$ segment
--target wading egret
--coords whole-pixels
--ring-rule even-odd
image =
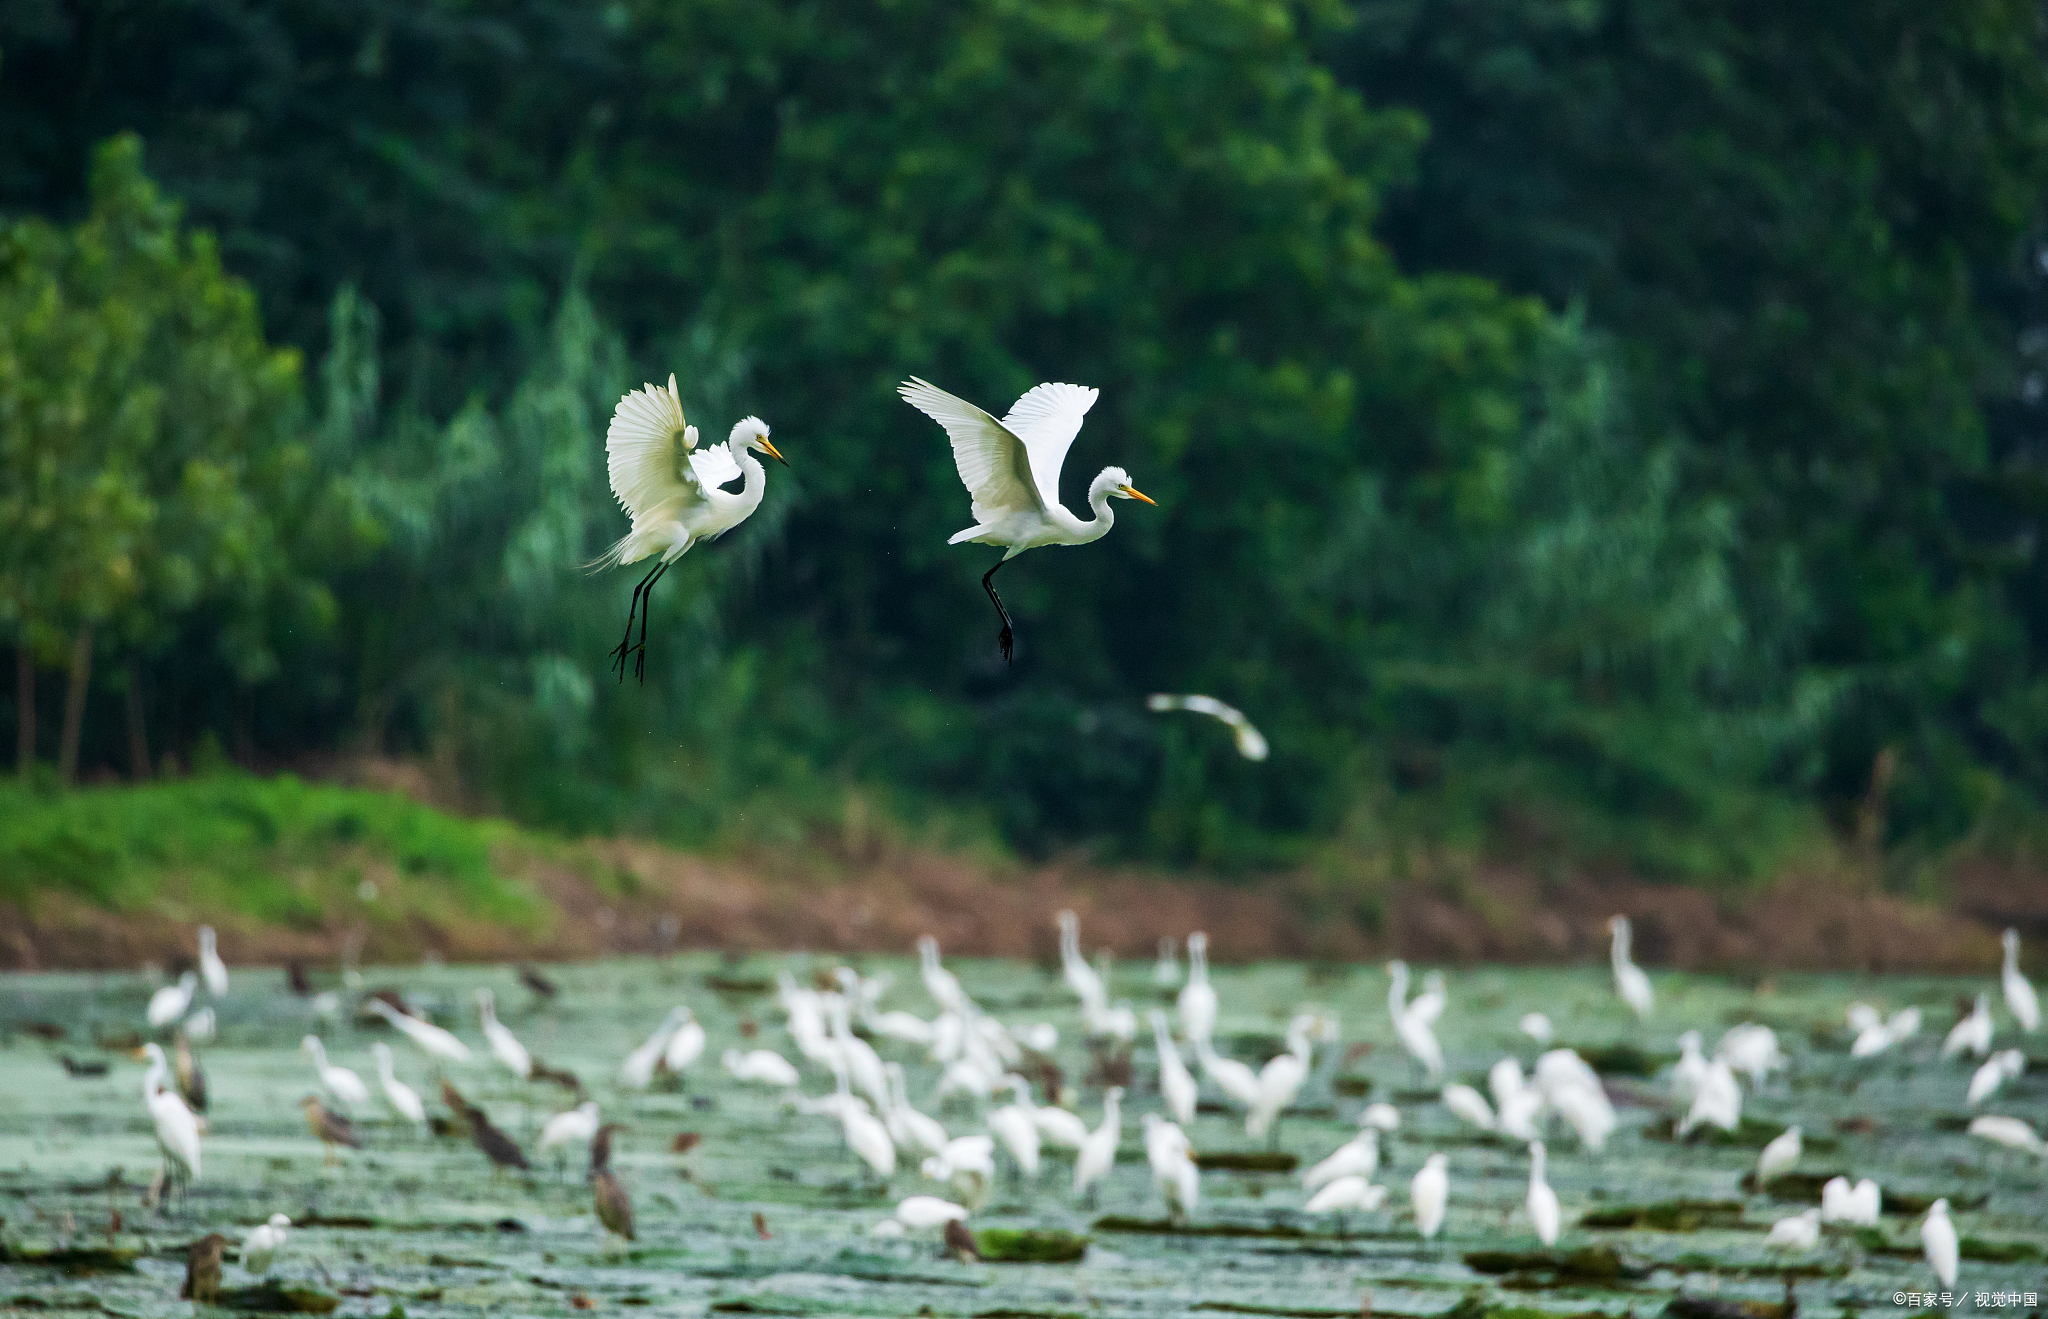
[[[1966,1132],[1970,1135],[2036,1156],[2048,1156],[2048,1147],[2030,1124],[2021,1119],[2006,1116],[1988,1115],[1973,1119]]]
[[[211,1006],[190,1014],[182,1024],[185,1031],[190,1040],[195,1043],[205,1043],[211,1041],[216,1033],[217,1019],[215,1011]]]
[[[902,1200],[895,1208],[893,1221],[910,1230],[923,1230],[943,1227],[947,1222],[968,1220],[970,1211],[964,1206],[931,1195],[915,1195]]]
[[[1920,1228],[1925,1257],[1945,1288],[1954,1287],[1957,1278],[1959,1258],[1959,1238],[1949,1216],[1949,1205],[1946,1197],[1937,1200],[1929,1210]]]
[[[1680,1057],[1674,1066],[1670,1081],[1672,1097],[1676,1106],[1686,1106],[1690,1104],[1707,1069],[1708,1063],[1702,1052],[1702,1036],[1698,1030],[1688,1030],[1679,1037]]]
[[[1541,1012],[1529,1012],[1520,1019],[1519,1030],[1540,1045],[1549,1043],[1553,1035],[1553,1027],[1548,1016]]]
[[[367,1087],[357,1074],[350,1069],[329,1063],[323,1043],[318,1036],[309,1034],[302,1038],[302,1050],[312,1056],[321,1086],[332,1096],[351,1108],[367,1103],[370,1097]]]
[[[706,1043],[706,1033],[701,1023],[697,1022],[688,1008],[682,1008],[683,1020],[667,1041],[663,1054],[663,1064],[670,1072],[680,1074],[692,1065],[703,1053]]]
[[[689,1009],[680,1006],[671,1010],[659,1027],[639,1046],[630,1053],[621,1066],[619,1078],[622,1083],[634,1089],[645,1089],[651,1083],[655,1070],[662,1060],[670,1037],[688,1017]]]
[[[755,513],[765,493],[765,471],[751,453],[757,449],[788,465],[769,438],[769,427],[755,416],[736,422],[726,443],[698,448],[698,429],[686,422],[673,373],[666,388],[649,384],[620,398],[605,439],[611,491],[632,520],[632,530],[599,558],[598,567],[625,566],[659,555],[658,564],[635,586],[623,640],[612,654],[622,682],[628,657],[634,657],[636,677],[644,679],[647,608],[652,589],[669,567],[696,543],[723,535]],[[744,485],[738,494],[720,488],[744,475]],[[632,639],[635,612],[641,624],[638,644]]]
[[[1099,391],[1093,388],[1057,383],[1042,383],[1020,397],[1003,420],[914,376],[898,388],[905,400],[941,425],[950,438],[958,474],[970,494],[974,525],[949,537],[948,544],[971,542],[1006,547],[1005,555],[981,580],[1001,619],[999,646],[1006,662],[1013,654],[1013,624],[992,583],[1000,566],[1027,550],[1050,545],[1082,545],[1101,538],[1114,526],[1110,498],[1156,502],[1135,489],[1123,468],[1106,466],[1089,486],[1088,497],[1094,520],[1082,523],[1060,503],[1058,485],[1064,459]]]
[[[1092,1006],[1099,1011],[1107,1002],[1107,992],[1103,977],[1087,963],[1081,952],[1078,935],[1078,918],[1072,910],[1062,910],[1056,914],[1063,979],[1085,1008]]]
[[[1460,1083],[1452,1083],[1444,1087],[1441,1095],[1444,1105],[1455,1115],[1482,1131],[1494,1131],[1496,1124],[1495,1115],[1484,1097],[1473,1087]]]
[[[467,1046],[447,1030],[396,1009],[381,999],[369,998],[364,1006],[384,1019],[432,1057],[446,1061],[467,1062],[471,1056]]]
[[[2019,966],[2020,937],[2017,930],[2009,928],[2002,935],[2004,958],[2001,980],[2004,1000],[2007,1008],[2025,1032],[2032,1033],[2040,1023],[2040,1008],[2035,990]]]
[[[1239,754],[1246,760],[1263,761],[1269,756],[1269,747],[1265,738],[1241,711],[1213,697],[1196,694],[1184,695],[1154,694],[1147,697],[1147,708],[1154,712],[1185,711],[1210,716],[1232,729]]]
[[[1110,1087],[1104,1094],[1102,1123],[1082,1143],[1076,1162],[1073,1193],[1094,1196],[1098,1183],[1105,1179],[1113,1166],[1120,1137],[1122,1087]]]
[[[182,1017],[192,1002],[198,981],[197,973],[186,971],[174,985],[163,986],[154,992],[147,1007],[147,1021],[152,1028],[161,1029]]]
[[[1794,1124],[1765,1145],[1760,1154],[1756,1171],[1756,1183],[1759,1190],[1773,1178],[1794,1169],[1802,1154],[1802,1128]]]
[[[1206,1078],[1236,1104],[1248,1110],[1259,1102],[1261,1092],[1258,1075],[1246,1064],[1217,1054],[1207,1039],[1196,1041],[1197,1057]]]
[[[215,931],[209,926],[198,927],[198,968],[210,995],[215,998],[223,997],[228,993],[229,981],[227,968],[218,954]]]
[[[1611,918],[1609,924],[1612,935],[1611,964],[1617,992],[1639,1019],[1647,1018],[1654,1005],[1654,995],[1648,976],[1631,961],[1632,927],[1628,917],[1618,915]]]
[[[782,1088],[792,1088],[798,1085],[801,1079],[796,1067],[774,1051],[765,1049],[756,1049],[743,1053],[736,1049],[727,1049],[722,1056],[722,1065],[727,1072],[742,1081]]]
[[[1199,1170],[1193,1159],[1191,1146],[1185,1134],[1179,1126],[1153,1113],[1143,1117],[1144,1141],[1154,1184],[1167,1208],[1169,1220],[1175,1223],[1186,1223],[1199,1201]]]
[[[599,1107],[595,1102],[585,1101],[575,1108],[552,1115],[544,1125],[537,1144],[538,1150],[545,1151],[555,1146],[593,1140],[599,1125]]]
[[[1695,1090],[1691,1105],[1675,1130],[1682,1139],[1695,1127],[1704,1124],[1716,1126],[1726,1131],[1734,1131],[1740,1124],[1742,1093],[1732,1070],[1724,1060],[1717,1058],[1708,1064]]]
[[[153,1042],[144,1046],[144,1056],[150,1062],[143,1081],[143,1096],[156,1138],[165,1158],[163,1177],[172,1187],[181,1189],[199,1176],[201,1164],[200,1138],[197,1118],[179,1095],[167,1086],[168,1063],[161,1047]]]
[[[1198,1085],[1186,1067],[1169,1033],[1164,1012],[1154,1007],[1149,1013],[1159,1065],[1159,1088],[1169,1110],[1177,1122],[1187,1124],[1193,1121],[1198,1098]]]
[[[1788,1061],[1779,1046],[1775,1032],[1770,1027],[1752,1023],[1741,1023],[1726,1032],[1717,1046],[1717,1056],[1725,1058],[1734,1071],[1748,1074],[1753,1085],[1761,1085],[1772,1071],[1784,1067]]]
[[[268,1272],[276,1254],[285,1245],[291,1221],[284,1213],[273,1213],[266,1222],[252,1229],[245,1238],[241,1250],[241,1265],[250,1274],[259,1276]]]
[[[2008,1049],[1994,1054],[1980,1066],[1974,1074],[1969,1085],[1966,1098],[1968,1104],[1974,1106],[1992,1095],[2007,1081],[2024,1073],[2026,1061],[2024,1053],[2018,1049]]]
[[[529,1078],[532,1072],[532,1061],[530,1053],[511,1031],[500,1023],[495,1013],[494,996],[489,988],[478,988],[476,995],[482,1030],[495,1058],[511,1072],[523,1080]]]
[[[1822,1224],[1839,1222],[1854,1225],[1877,1226],[1883,1197],[1875,1181],[1867,1178],[1853,1186],[1847,1177],[1837,1175],[1823,1184],[1819,1217]]]
[[[1821,1213],[1820,1209],[1808,1209],[1799,1214],[1779,1219],[1771,1227],[1764,1244],[1769,1250],[1799,1253],[1811,1250],[1818,1242]]]
[[[920,937],[917,943],[920,959],[920,975],[930,997],[943,1011],[960,1015],[964,1013],[966,997],[958,979],[942,965],[939,946],[935,938],[927,935]]]
[[[1336,1178],[1317,1191],[1304,1205],[1304,1212],[1315,1214],[1332,1213],[1339,1215],[1339,1235],[1343,1233],[1343,1215],[1354,1210],[1368,1212],[1378,1209],[1384,1202],[1388,1189],[1384,1186],[1371,1183],[1364,1177],[1354,1175]]]
[[[1947,1035],[1941,1049],[1941,1057],[1947,1058],[1961,1052],[1967,1052],[1981,1058],[1991,1051],[1994,1028],[1987,994],[1978,994],[1973,1011],[1959,1020]]]
[[[1411,1178],[1410,1193],[1419,1232],[1426,1239],[1433,1239],[1443,1225],[1448,1203],[1448,1155],[1435,1152],[1426,1159],[1424,1167]]]
[[[912,1106],[907,1097],[905,1071],[899,1063],[888,1063],[885,1068],[890,1086],[891,1102],[883,1114],[891,1136],[901,1152],[917,1157],[941,1154],[947,1146],[950,1138],[941,1123]]]
[[[1304,1189],[1310,1191],[1343,1177],[1357,1177],[1369,1180],[1377,1169],[1379,1161],[1378,1129],[1368,1127],[1304,1173],[1303,1178]]]
[[[1012,1074],[1004,1078],[1005,1084],[1022,1096],[1022,1102],[1014,1102],[994,1110],[987,1117],[988,1128],[1008,1151],[1023,1176],[1028,1179],[1035,1178],[1039,1170],[1041,1137],[1029,1099],[1029,1084],[1020,1076]]]
[[[407,1121],[416,1125],[425,1125],[427,1120],[422,1099],[414,1089],[397,1078],[394,1070],[392,1053],[388,1045],[380,1041],[372,1044],[372,1050],[378,1069],[380,1085],[387,1102],[394,1112]]]
[[[1205,932],[1197,931],[1187,936],[1188,978],[1177,997],[1177,1009],[1182,1037],[1198,1047],[1206,1043],[1212,1033],[1218,1013],[1218,998],[1208,979],[1207,937]]]
[[[1302,1014],[1292,1020],[1287,1033],[1288,1051],[1269,1060],[1258,1073],[1256,1093],[1248,1107],[1246,1122],[1247,1135],[1256,1138],[1265,1135],[1279,1114],[1298,1094],[1307,1077],[1312,1056],[1308,1032],[1318,1019],[1314,1015]]]
[[[1539,1240],[1546,1246],[1553,1246],[1558,1239],[1561,1223],[1561,1212],[1558,1197],[1546,1180],[1546,1147],[1540,1140],[1529,1144],[1531,1163],[1525,1205]]]
[[[1359,1120],[1361,1126],[1388,1133],[1398,1130],[1400,1125],[1400,1115],[1398,1109],[1393,1105],[1384,1101],[1377,1101],[1366,1106],[1361,1112]]]

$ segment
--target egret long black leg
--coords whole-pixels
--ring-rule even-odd
[[[654,587],[672,564],[672,560],[665,562],[650,576],[642,599],[640,621],[641,625],[639,643],[634,647],[636,680],[644,686],[646,632],[651,611],[651,595]]]
[[[1012,621],[993,585],[992,579],[1008,558],[1001,560],[984,575],[981,583],[998,612],[1003,624],[999,636],[999,646],[1006,663],[1013,663],[1013,632]]]
[[[626,657],[630,651],[635,614],[640,611],[643,594],[662,570],[663,566],[658,564],[636,585],[629,608],[629,613],[621,643],[611,652],[622,683],[625,675]]]

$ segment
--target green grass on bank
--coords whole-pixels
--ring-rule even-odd
[[[263,924],[314,929],[337,915],[358,917],[373,926],[417,918],[476,921],[533,929],[550,911],[537,891],[498,864],[509,853],[532,855],[548,842],[503,821],[454,817],[396,794],[306,781],[290,775],[267,778],[225,772],[134,786],[118,785],[60,792],[0,783],[0,901],[32,906],[41,895],[61,894],[121,912],[198,910],[233,913]]]

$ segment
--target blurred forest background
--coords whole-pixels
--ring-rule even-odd
[[[2048,52],[2038,0],[1708,3],[1691,0],[522,0],[19,0],[0,15],[0,638],[21,655],[0,719],[24,774],[1,802],[58,801],[65,781],[412,757],[490,808],[545,831],[643,834],[688,847],[797,841],[850,815],[960,844],[1242,874],[1305,866],[1362,886],[1425,849],[1733,884],[1831,856],[1858,856],[1898,887],[1929,886],[1959,857],[2031,857],[2048,831]],[[1041,378],[1102,388],[1070,467],[1122,463],[1158,502],[1085,551],[1035,553],[1004,577],[1023,647],[1005,669],[978,582],[994,552],[944,545],[967,511],[944,438],[892,392],[912,372],[997,409]],[[604,482],[604,425],[621,391],[672,372],[707,437],[758,411],[791,461],[742,530],[683,559],[656,600],[644,689],[605,673],[636,573],[582,569],[625,527]],[[1244,708],[1272,740],[1269,763],[1240,762],[1224,729],[1144,711],[1149,691],[1208,691]]]

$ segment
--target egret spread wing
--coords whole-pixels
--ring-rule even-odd
[[[1044,506],[1032,476],[1033,464],[1024,442],[987,412],[920,379],[913,378],[898,388],[905,400],[940,424],[949,434],[959,475],[971,495],[974,517],[979,524],[990,524],[1013,512],[1042,512]]]
[[[678,499],[694,500],[703,497],[689,475],[688,459],[695,444],[695,429],[687,426],[672,375],[666,388],[652,384],[622,396],[611,420],[606,441],[609,478],[612,490],[624,509],[636,519],[646,511]]]
[[[1019,398],[1003,421],[1003,426],[1023,441],[1028,454],[1030,473],[1043,504],[1050,506],[1059,504],[1059,476],[1067,453],[1086,415],[1100,395],[1096,388],[1060,383],[1041,383]]]
[[[729,446],[724,444],[715,444],[692,450],[688,456],[689,465],[703,490],[707,492],[734,480],[740,479],[743,473]]]

